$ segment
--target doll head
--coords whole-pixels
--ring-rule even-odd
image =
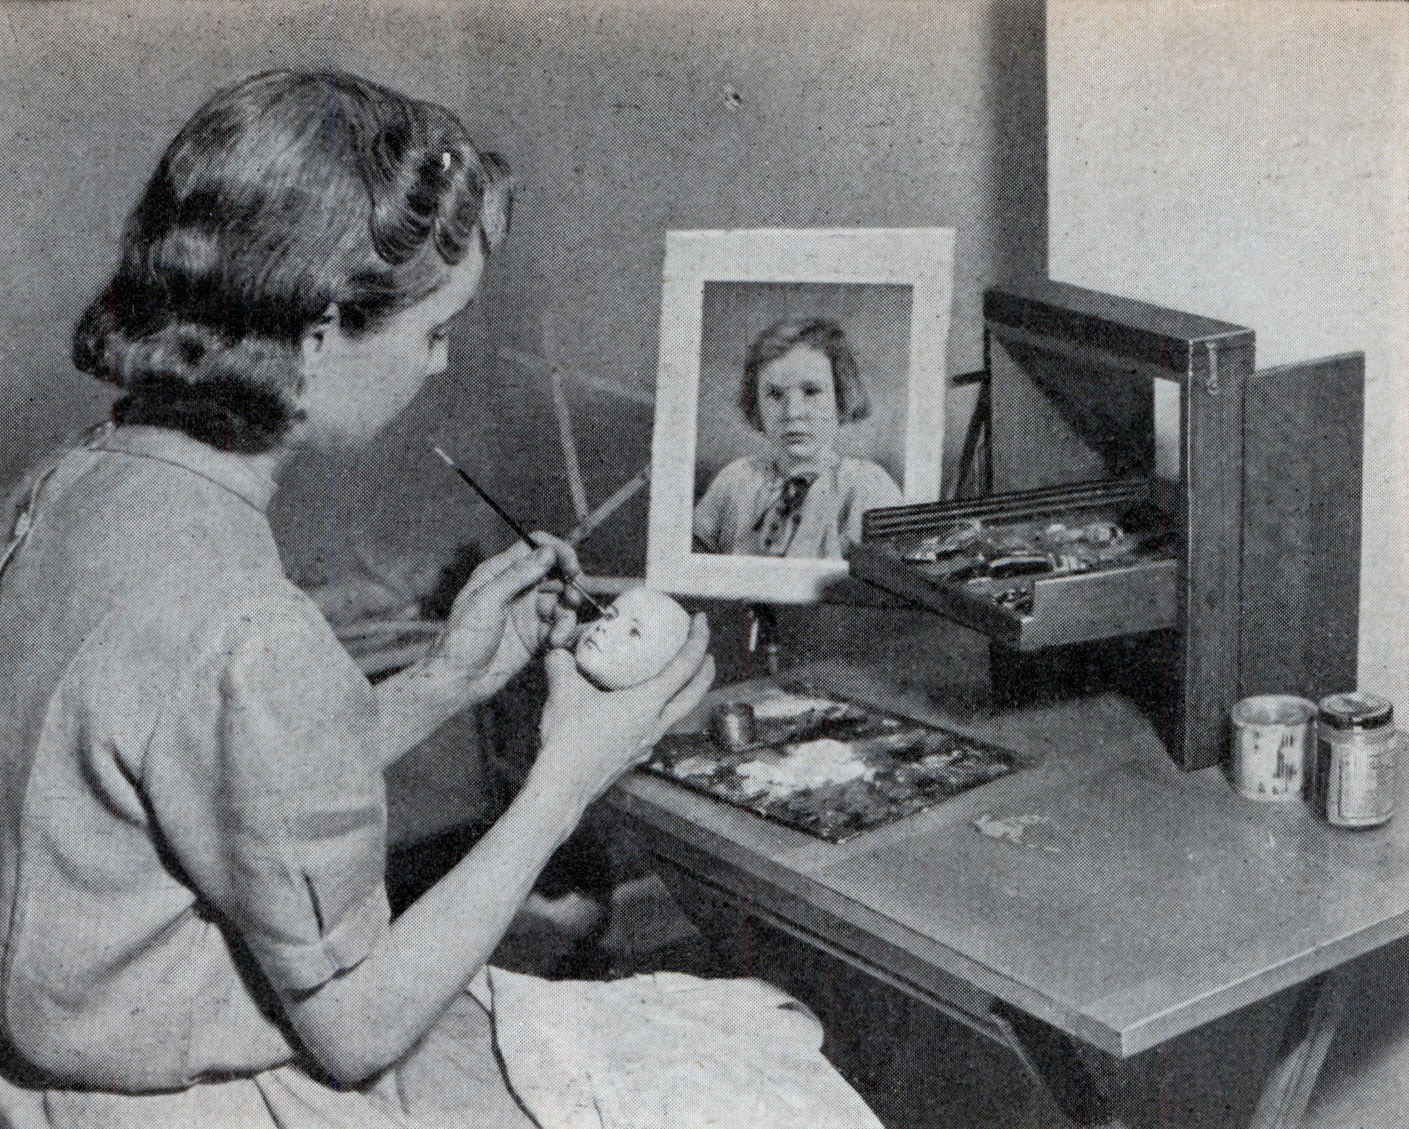
[[[602,689],[617,690],[636,685],[658,675],[682,648],[689,633],[690,617],[679,604],[667,595],[641,586],[623,592],[600,618],[591,623],[580,636],[575,651],[578,669],[592,682]]]
[[[123,389],[113,413],[117,422],[174,427],[220,449],[249,454],[273,450],[295,422],[294,398],[302,380],[300,341],[331,310],[348,336],[376,332],[390,317],[416,306],[441,289],[476,244],[486,252],[506,230],[509,204],[507,166],[477,151],[452,112],[347,74],[277,71],[251,77],[213,96],[172,141],[128,223],[117,273],[86,311],[74,331],[75,365]]]

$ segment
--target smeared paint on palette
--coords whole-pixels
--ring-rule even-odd
[[[708,733],[672,733],[663,738],[646,769],[781,824],[836,842],[912,814],[1033,762],[1029,757],[863,703],[806,688],[786,688],[752,702],[759,743],[740,751],[723,750]]]

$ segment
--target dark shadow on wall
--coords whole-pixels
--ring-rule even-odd
[[[1048,226],[1049,222],[1045,0],[1005,0],[992,8],[991,71],[997,77],[994,113],[1001,157],[994,183],[995,233],[993,283],[1046,276],[1048,267]]]

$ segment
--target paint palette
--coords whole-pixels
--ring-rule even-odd
[[[725,749],[708,733],[667,733],[645,767],[652,772],[777,822],[835,842],[921,811],[955,795],[1031,764],[1034,758],[854,700],[801,687],[787,687],[752,701],[757,741],[742,749]]]

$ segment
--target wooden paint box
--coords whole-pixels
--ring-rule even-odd
[[[1044,281],[989,290],[985,296],[987,456],[980,497],[871,511],[850,562],[853,574],[989,636],[995,699],[1002,704],[1111,687],[1128,691],[1150,709],[1174,758],[1187,769],[1213,765],[1225,755],[1229,709],[1241,697],[1268,691],[1314,698],[1356,684],[1364,361],[1359,353],[1256,371],[1252,329],[1061,283]],[[953,582],[915,550],[927,536],[939,541],[960,522],[977,520],[983,528],[1072,526],[1094,514],[1131,515],[1153,536],[1138,559],[1085,571]]]

